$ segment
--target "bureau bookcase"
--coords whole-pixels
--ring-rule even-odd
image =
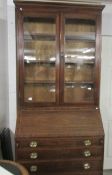
[[[26,167],[31,175],[102,175],[103,169],[104,135],[99,106],[100,82],[100,65],[101,43],[101,14],[104,6],[94,5],[80,5],[72,4],[35,2],[15,0],[16,19],[17,49],[17,118],[15,138],[15,143],[16,150],[15,155],[17,161]]]

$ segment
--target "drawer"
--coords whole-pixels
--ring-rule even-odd
[[[68,147],[82,146],[89,147],[93,145],[103,145],[104,143],[104,139],[101,137],[79,137],[75,138],[71,137],[73,138],[49,138],[51,139],[45,138],[27,138],[29,139],[23,138],[16,138],[16,147],[20,148],[23,147],[21,148],[28,147],[26,148],[30,147],[29,148],[43,147],[50,146],[48,147],[52,146],[51,147],[59,145],[57,146],[62,147],[60,146],[65,147],[67,146]]]
[[[90,159],[88,160],[84,159],[86,160],[78,159],[72,159],[68,160],[55,160],[49,161],[51,160],[43,161],[37,161],[33,162],[29,161],[20,161],[18,162],[25,166],[28,170],[28,171],[32,173],[41,172],[51,172],[56,171],[54,172],[63,171],[61,172],[65,171],[68,172],[66,171],[82,172],[99,171],[102,169],[102,160],[100,159]]]
[[[23,148],[23,149],[21,148],[16,150],[16,156],[17,160],[40,160],[53,159],[74,158],[84,158],[95,157],[99,157],[103,155],[103,148],[100,146],[94,147],[96,146],[88,148],[83,147],[75,148],[70,147],[70,148],[65,147],[63,148],[46,148],[42,149],[42,148],[31,149]]]
[[[73,172],[67,171],[69,172],[47,172],[49,173],[43,172],[42,173],[40,172],[39,171],[38,175],[103,175],[103,171],[94,171],[86,172],[88,171],[84,172],[76,172],[76,174],[73,170]],[[37,175],[37,173],[30,173],[30,175]]]

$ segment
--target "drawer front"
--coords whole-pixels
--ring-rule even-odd
[[[87,160],[89,161],[85,160],[77,159],[78,160],[74,159],[69,159],[71,160],[64,160],[60,161],[62,160],[48,161],[50,160],[46,161],[36,161],[38,162],[25,161],[21,162],[23,161],[18,162],[25,166],[28,170],[28,171],[32,173],[45,172],[51,172],[56,171],[54,172],[62,171],[62,172],[66,171],[83,172],[100,171],[102,168],[102,163],[101,159],[97,160],[99,159]]]
[[[99,146],[104,144],[104,140],[103,137],[80,137],[76,138],[76,137],[74,138],[52,138],[48,139],[44,138],[35,138],[23,139],[25,138],[17,139],[16,137],[16,147],[21,148],[27,147],[32,148],[43,147],[50,146],[48,147],[52,146],[51,147],[59,145],[57,146],[59,147],[67,147],[65,146],[70,147],[79,146],[83,147],[82,146],[88,147],[96,145],[98,146],[99,144]]]
[[[96,171],[86,172],[88,171],[84,172],[73,172],[75,171],[71,172],[69,171],[67,172],[47,172],[49,173],[43,172],[39,172],[38,175],[103,175],[103,170],[102,172],[100,171]],[[37,175],[37,173],[31,173],[30,171],[30,175]]]
[[[103,153],[103,148],[99,146],[95,147],[93,147],[87,148],[83,147],[77,148],[70,148],[72,147],[68,148],[64,147],[65,148],[50,148],[47,149],[43,148],[45,149],[38,148],[34,149],[24,148],[17,149],[16,154],[17,161],[18,160],[40,160],[53,159],[74,158],[84,158],[97,157],[101,157]]]

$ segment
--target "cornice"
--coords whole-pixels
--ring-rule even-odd
[[[14,0],[14,2],[50,2],[54,3],[52,2],[57,3],[67,3],[72,4],[70,3],[79,4],[101,4],[99,5],[104,4],[112,4],[112,0]]]

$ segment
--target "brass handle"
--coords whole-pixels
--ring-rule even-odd
[[[84,163],[83,167],[84,167],[85,170],[87,170],[91,168],[89,163]]]
[[[30,158],[33,159],[37,159],[38,155],[36,152],[34,152],[30,154]]]
[[[29,145],[30,147],[34,148],[38,146],[37,143],[37,141],[31,141]]]
[[[86,157],[90,157],[91,156],[91,152],[89,150],[85,150],[84,153],[85,158]]]
[[[32,165],[30,168],[30,172],[37,172],[38,168],[37,165]]]
[[[85,146],[90,146],[91,144],[91,140],[85,140],[84,143]]]

